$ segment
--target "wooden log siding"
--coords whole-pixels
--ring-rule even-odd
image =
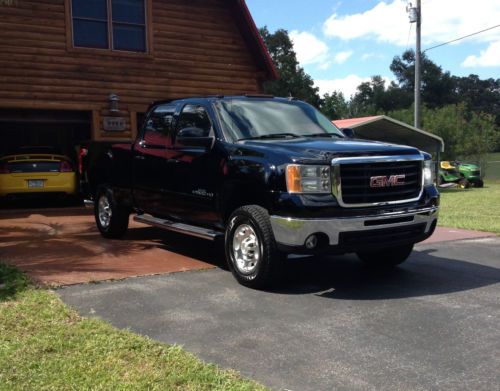
[[[152,101],[193,95],[260,93],[263,75],[245,42],[236,23],[226,0],[148,0],[149,13],[152,23],[149,27],[148,39],[151,43],[149,53],[127,53],[102,50],[72,48],[70,30],[69,0],[18,0],[14,6],[0,6],[0,107],[75,108],[93,111],[93,125],[101,124],[101,117],[107,114],[109,93],[119,94],[121,114],[127,117],[127,131],[121,135],[128,138],[135,133],[135,113],[144,111]],[[95,138],[110,136],[99,129],[94,129]]]

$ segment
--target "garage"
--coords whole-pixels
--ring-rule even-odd
[[[71,158],[76,162],[78,147],[91,139],[91,111],[49,110],[11,109],[0,109],[0,131],[3,141],[0,147],[0,155],[8,154],[35,147],[48,147]]]

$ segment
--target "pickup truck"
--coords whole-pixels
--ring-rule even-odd
[[[286,254],[335,254],[356,253],[361,260],[372,266],[390,267],[403,263],[409,256],[415,244],[433,235],[438,219],[439,194],[435,186],[431,156],[412,147],[353,139],[352,133],[339,130],[315,108],[296,99],[259,96],[216,96],[157,102],[151,106],[135,143],[94,143],[89,146],[86,173],[98,229],[105,238],[120,239],[128,228],[130,213],[139,222],[209,240],[223,239],[228,266],[241,284],[258,289],[270,287],[279,279],[287,263]]]

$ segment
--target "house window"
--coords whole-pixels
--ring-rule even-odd
[[[81,47],[125,51],[142,52],[146,52],[146,23],[145,0],[71,0],[72,10],[73,32],[73,43],[75,47]]]

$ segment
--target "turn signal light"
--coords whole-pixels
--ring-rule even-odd
[[[287,179],[287,188],[289,193],[301,193],[302,191],[301,175],[300,166],[296,165],[288,165],[287,168],[286,181]]]

